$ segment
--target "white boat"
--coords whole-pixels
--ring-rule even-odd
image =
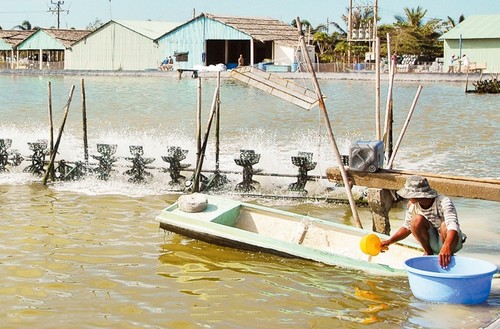
[[[208,202],[205,210],[197,212],[182,211],[179,206],[179,200],[175,203],[162,210],[157,219],[163,229],[214,244],[247,250],[270,253],[282,256],[300,258],[337,266],[381,274],[407,275],[404,269],[404,262],[409,258],[423,255],[423,249],[418,245],[406,242],[392,244],[388,250],[375,256],[370,256],[363,253],[360,248],[360,242],[363,237],[373,232],[316,218],[211,195],[202,195]],[[382,239],[387,236],[377,234]]]

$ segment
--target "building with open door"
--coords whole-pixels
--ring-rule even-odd
[[[230,69],[237,65],[239,56],[243,55],[245,65],[255,65],[261,62],[270,61],[278,65],[292,65],[295,61],[295,54],[299,44],[298,32],[296,28],[272,18],[220,16],[204,13],[181,25],[157,39],[160,51],[166,56],[174,56],[177,68],[191,68],[195,66],[206,66],[223,64]]]

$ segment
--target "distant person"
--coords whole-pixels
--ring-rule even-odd
[[[169,71],[173,70],[173,60],[171,56],[167,56],[162,62],[159,68],[160,70],[165,71]]]
[[[464,72],[468,72],[470,64],[469,58],[468,58],[466,54],[465,53],[462,57],[461,61],[464,68]]]
[[[166,57],[161,63],[159,67],[160,70],[165,70],[167,65],[168,65],[168,58]]]
[[[431,188],[426,178],[417,175],[408,177],[404,187],[396,192],[402,197],[409,200],[407,206],[404,223],[402,227],[393,235],[388,240],[382,241],[382,247],[387,247],[391,244],[404,239],[412,234],[421,245],[426,255],[439,254],[439,265],[446,268],[451,260],[451,256],[462,248],[463,243],[467,237],[461,232],[455,207],[452,201],[447,197],[443,195],[439,195],[435,190]]]
[[[454,54],[453,54],[450,59],[448,70],[448,73],[455,73],[455,63],[454,63],[457,59]]]
[[[244,59],[242,54],[241,53],[238,59],[238,67],[240,67],[244,66]]]

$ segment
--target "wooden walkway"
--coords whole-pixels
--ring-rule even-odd
[[[231,71],[230,76],[235,79],[261,90],[267,93],[283,99],[304,109],[309,110],[318,105],[318,97],[315,91],[306,88],[290,80],[285,79],[275,74],[265,72],[256,68],[245,66]]]
[[[438,174],[417,172],[398,170],[388,170],[382,169],[375,173],[352,171],[346,168],[350,182],[354,185],[391,190],[398,190],[404,186],[407,177],[411,175],[420,175],[427,178],[432,188],[436,189],[439,193],[449,196],[460,197],[472,199],[479,199],[493,201],[500,201],[500,180],[492,179],[485,179],[457,176],[440,175]],[[331,167],[326,170],[327,177],[331,181],[343,182],[339,169],[335,167]]]

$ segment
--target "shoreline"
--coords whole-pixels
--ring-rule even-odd
[[[14,76],[112,76],[143,77],[170,77],[179,78],[179,73],[175,71],[146,70],[136,71],[74,70],[33,70],[1,69],[0,76],[5,76],[9,75]],[[394,81],[434,82],[462,82],[479,80],[482,75],[479,73],[468,74],[460,73],[396,73],[394,77]],[[345,80],[368,81],[375,81],[375,72],[370,71],[364,72],[317,72],[316,75],[319,80]],[[310,74],[306,73],[290,72],[285,72],[281,73],[274,73],[286,79],[306,79],[310,78]],[[218,72],[199,71],[198,74],[201,78],[215,78]],[[382,73],[380,79],[382,81],[389,81],[389,73]],[[221,78],[230,78],[230,71],[222,71]],[[181,78],[191,78],[188,71]]]

